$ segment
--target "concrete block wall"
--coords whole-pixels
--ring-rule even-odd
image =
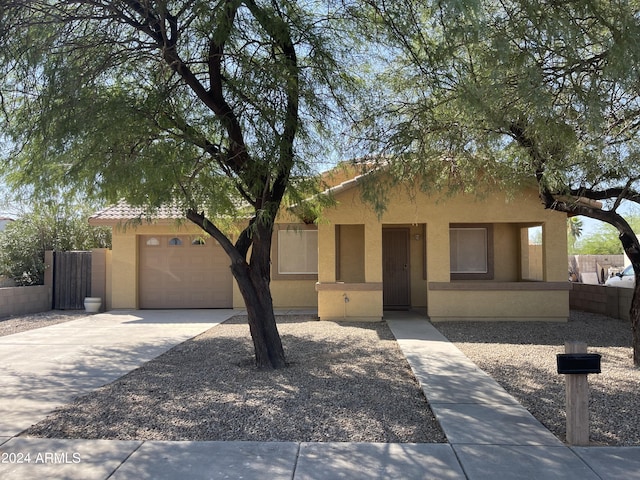
[[[619,318],[626,320],[630,320],[630,316],[629,314],[633,293],[633,289],[627,289],[617,288],[618,292],[618,306]]]
[[[51,310],[51,287],[47,285],[39,285],[37,286],[0,288],[0,318],[5,316],[27,314]]]
[[[13,287],[0,288],[0,318],[14,315],[18,315],[42,312],[51,310],[52,306],[53,264],[53,252],[45,251],[45,260],[44,285]]]
[[[633,290],[624,288],[607,287],[602,285],[595,285],[579,283],[572,283],[572,288],[569,296],[571,309],[601,314],[611,317],[628,320]]]

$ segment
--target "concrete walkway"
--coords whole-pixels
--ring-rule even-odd
[[[504,478],[513,479],[562,479],[566,480],[617,479],[640,479],[640,447],[567,447],[550,432],[495,381],[472,362],[429,323],[409,314],[392,315],[387,321],[422,388],[467,478],[475,480]]]
[[[154,311],[112,312],[0,338],[0,356],[2,388],[0,395],[0,479],[50,478],[55,479],[317,479],[488,479],[640,479],[640,448],[570,448],[563,445],[495,382],[481,371],[424,319],[410,315],[391,316],[388,322],[418,379],[448,439],[449,444],[402,444],[251,442],[175,442],[42,439],[15,437],[21,431],[45,417],[54,408],[117,378],[167,350],[239,312],[228,310],[205,310],[201,311]]]

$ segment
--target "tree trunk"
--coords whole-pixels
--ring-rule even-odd
[[[271,240],[273,231],[273,224],[253,225],[251,240],[239,249],[211,222],[207,220],[203,213],[198,213],[194,210],[187,210],[187,218],[199,226],[217,240],[231,259],[231,271],[238,284],[246,306],[251,336],[254,344],[256,364],[258,368],[267,369],[275,369],[287,367],[284,351],[276,324],[270,287]],[[250,263],[246,261],[245,255],[251,244],[251,254]],[[242,235],[246,240],[250,236]]]
[[[256,364],[258,368],[275,369],[286,367],[285,355],[277,327],[273,310],[273,304],[270,290],[271,260],[271,249],[273,229],[273,223],[261,224],[257,222],[254,226],[250,263],[245,262],[232,264],[232,271],[237,281],[247,309],[248,321],[255,350]]]
[[[640,293],[639,295],[640,287],[640,283],[638,280],[638,276],[636,273],[636,283],[633,294],[630,311],[630,318],[632,329],[633,362],[636,367],[640,367]]]
[[[640,367],[640,243],[634,231],[623,217],[613,210],[608,211],[582,203],[578,201],[570,202],[559,200],[541,183],[543,169],[537,173],[537,178],[540,189],[540,197],[545,207],[556,211],[578,215],[582,215],[610,224],[618,230],[621,244],[625,253],[630,260],[635,274],[635,284],[630,311],[630,320],[632,328],[632,337],[633,359],[634,365]],[[587,198],[602,199],[596,195],[587,195]]]
[[[287,367],[284,351],[276,324],[269,282],[268,278],[263,278],[253,267],[244,263],[234,263],[231,268],[244,300],[248,316],[248,321],[255,351],[256,367],[264,369],[275,369]]]
[[[635,278],[635,285],[629,314],[632,328],[632,337],[633,361],[635,366],[640,366],[640,280],[640,246],[637,237],[631,228],[625,223],[625,228],[619,229],[621,232],[619,237],[624,250],[627,256],[630,260],[634,270]]]

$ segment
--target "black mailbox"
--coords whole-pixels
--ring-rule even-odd
[[[601,373],[601,354],[572,353],[570,354],[557,354],[557,370],[559,374],[584,374]]]

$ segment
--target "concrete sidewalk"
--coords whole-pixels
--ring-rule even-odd
[[[428,322],[415,315],[392,315],[388,322],[421,385],[449,441],[445,444],[403,444],[248,442],[175,442],[42,439],[15,437],[20,431],[43,418],[54,408],[119,377],[177,344],[202,332],[238,312],[208,310],[204,311],[153,311],[101,314],[62,324],[0,338],[0,361],[5,367],[2,374],[3,389],[0,395],[0,479],[52,478],[57,479],[316,479],[488,479],[640,479],[640,448],[570,448],[561,443],[494,381],[480,370]]]

